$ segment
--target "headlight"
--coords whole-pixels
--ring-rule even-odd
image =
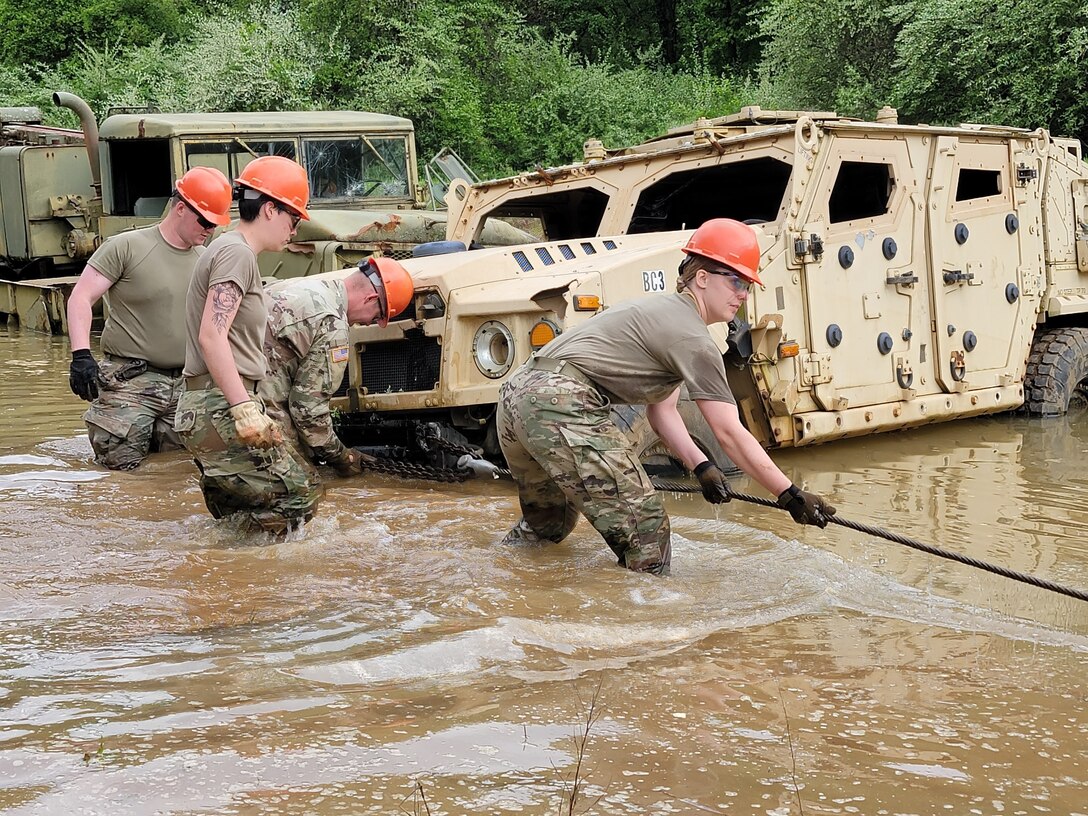
[[[496,321],[487,321],[478,328],[473,339],[473,352],[474,360],[481,373],[490,378],[499,378],[508,372],[514,360],[514,339],[510,331],[503,323]]]

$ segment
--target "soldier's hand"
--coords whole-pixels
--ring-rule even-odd
[[[276,446],[284,442],[278,425],[259,408],[255,402],[249,400],[229,407],[229,411],[234,421],[235,427],[239,440],[248,447],[263,449],[268,449]]]
[[[836,508],[828,503],[825,499],[815,494],[800,490],[796,485],[791,484],[789,488],[781,493],[777,499],[778,505],[789,511],[795,522],[802,524],[810,524],[823,528],[827,526],[829,517],[836,513]]]
[[[346,477],[362,473],[365,465],[371,464],[376,461],[374,457],[347,447],[341,456],[328,462],[336,471],[339,476]]]
[[[694,473],[701,485],[704,498],[708,502],[717,504],[730,501],[730,496],[728,490],[728,483],[722,471],[708,460],[695,467]]]
[[[100,371],[97,363],[94,359],[89,349],[73,350],[71,363],[69,382],[72,392],[83,400],[90,401],[97,399],[99,392]]]

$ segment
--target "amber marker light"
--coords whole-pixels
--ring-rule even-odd
[[[529,338],[530,345],[533,350],[538,350],[555,338],[560,332],[558,326],[548,319],[542,319],[533,326],[530,331]]]
[[[784,341],[778,345],[778,358],[784,358],[795,357],[799,355],[799,345],[798,341]]]
[[[574,309],[578,311],[596,311],[600,309],[600,300],[599,296],[593,295],[575,295],[573,298]]]

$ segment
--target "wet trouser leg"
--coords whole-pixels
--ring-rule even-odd
[[[99,464],[112,470],[128,470],[137,467],[151,451],[178,449],[180,443],[172,428],[177,401],[181,391],[180,378],[171,378],[161,374],[146,372],[130,380],[117,380],[112,374],[117,365],[108,360],[101,362],[102,378],[99,395],[84,415],[89,440]]]
[[[217,388],[182,393],[179,403],[176,428],[188,451],[194,455],[201,471],[201,487],[209,510],[216,519],[239,512],[245,512],[252,523],[272,532],[283,532],[299,522],[312,518],[324,491],[312,477],[311,470],[293,447],[284,443],[267,450],[250,448],[239,442],[225,398]],[[255,403],[261,405],[259,398],[254,396]]]
[[[609,404],[594,388],[567,377],[540,370],[521,370],[501,390],[498,418],[500,443],[518,487],[524,517],[519,527],[527,526],[543,538],[555,540],[556,533],[569,534],[571,507],[585,515],[616,555],[620,564],[634,570],[662,571],[671,560],[670,529],[662,498],[654,489],[623,433],[611,420]]]

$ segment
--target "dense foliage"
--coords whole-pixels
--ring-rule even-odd
[[[51,108],[48,97],[54,88],[78,92],[101,116],[111,104],[153,104],[164,110],[370,109],[411,117],[417,124],[422,157],[450,145],[484,176],[575,159],[588,136],[619,146],[696,117],[726,114],[744,103],[791,109],[819,109],[869,117],[884,103],[899,107],[903,121],[990,121],[1088,137],[1088,97],[1083,93],[1088,10],[1081,0],[827,0],[819,5],[803,0],[630,0],[621,8],[603,0],[226,0],[70,0],[66,5],[29,0],[0,0],[0,105],[37,104],[54,122],[72,124],[69,113]]]

